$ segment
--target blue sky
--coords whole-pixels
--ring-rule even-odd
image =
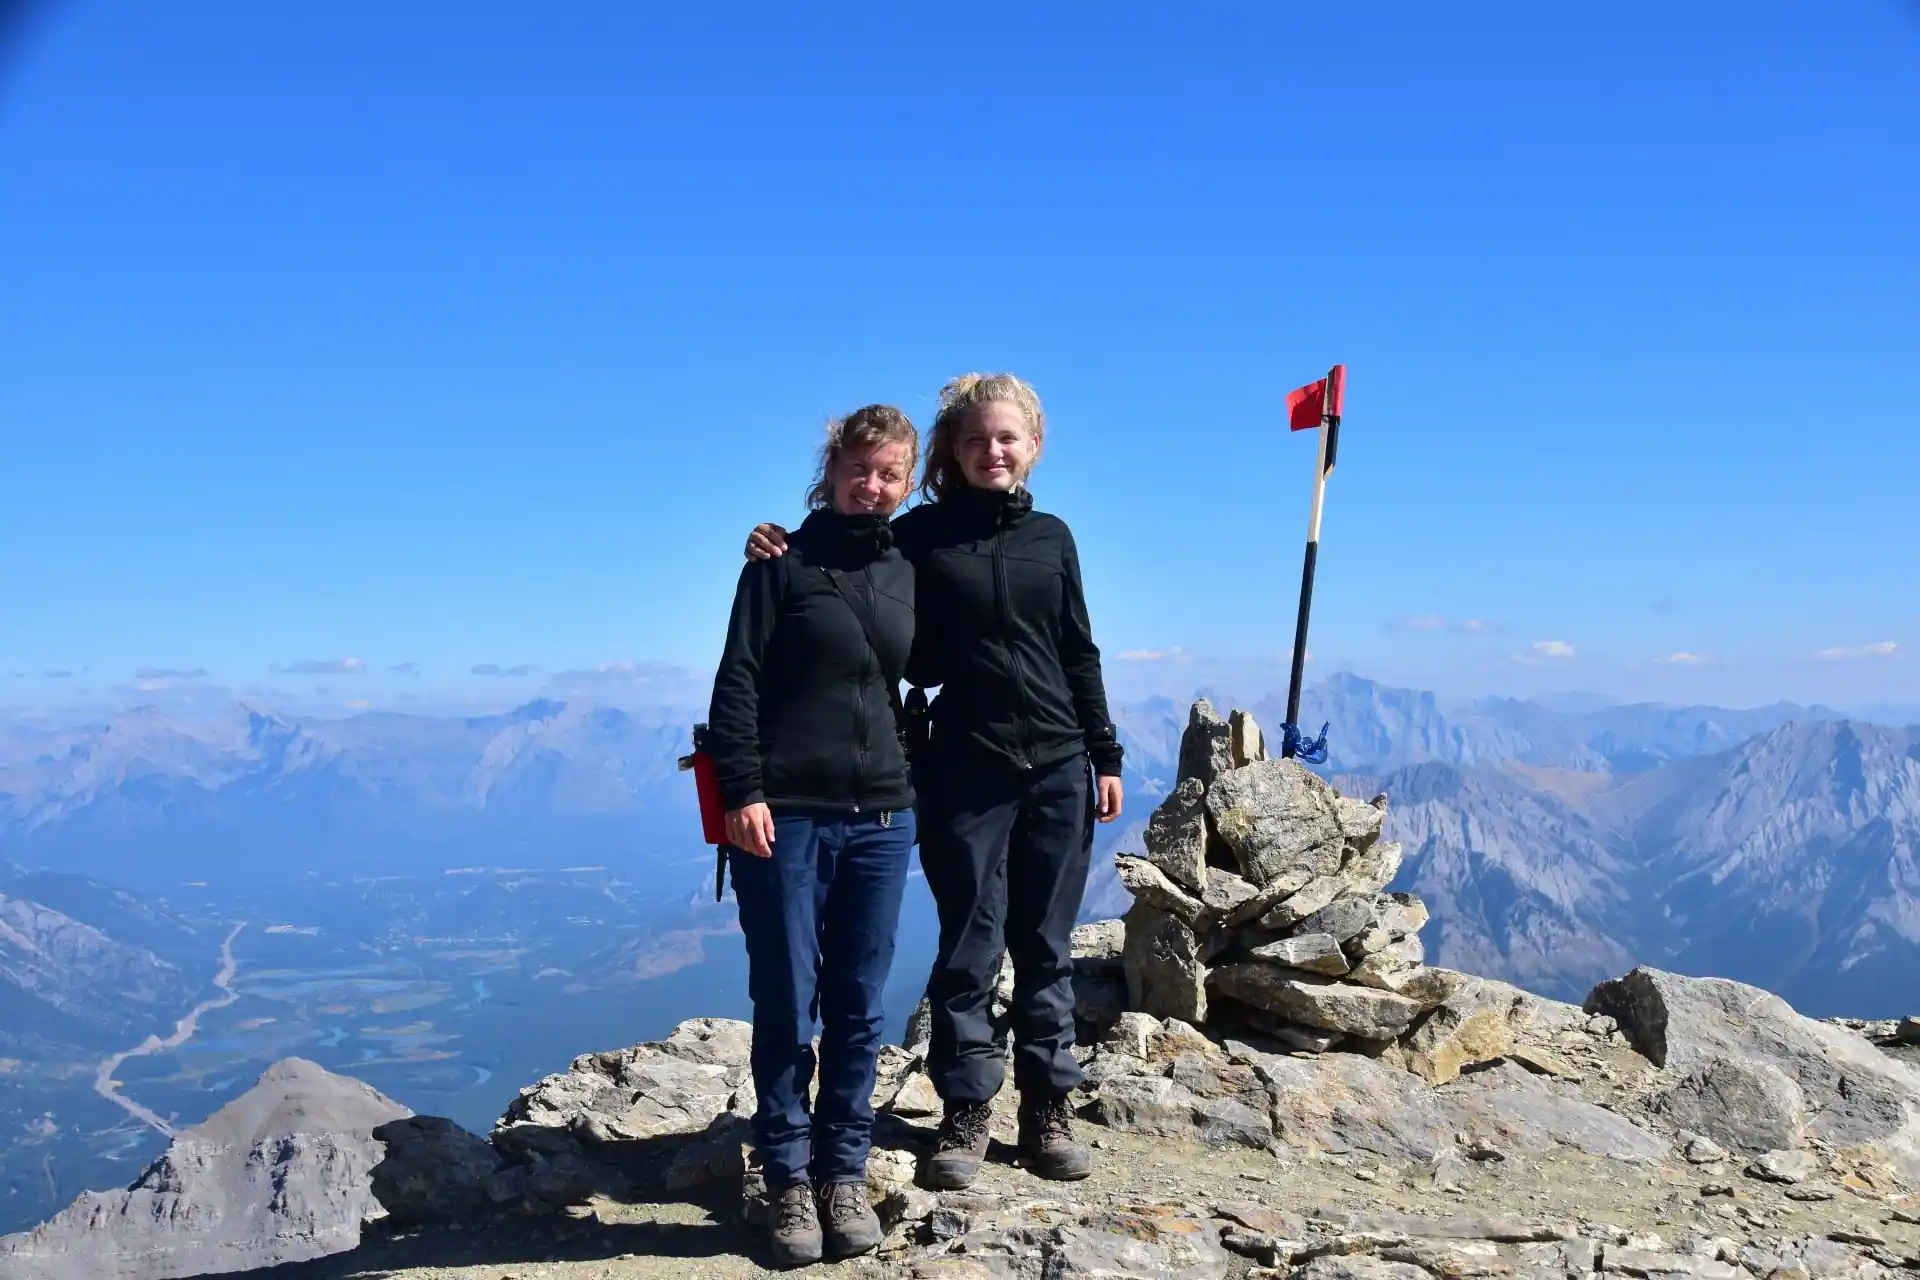
[[[966,369],[1015,369],[1039,386],[1052,426],[1035,493],[1076,528],[1111,680],[1122,690],[1284,679],[1310,476],[1310,439],[1282,431],[1281,396],[1339,359],[1351,367],[1347,425],[1328,501],[1311,664],[1457,693],[1581,690],[1675,701],[1920,702],[1920,236],[1920,10],[1905,4],[1306,6],[570,6],[282,5],[47,3],[0,64],[0,698],[27,705],[198,685],[352,703],[408,696],[501,700],[673,667],[711,669],[746,527],[798,514],[821,421],[860,402],[893,400],[924,424],[941,381]]]

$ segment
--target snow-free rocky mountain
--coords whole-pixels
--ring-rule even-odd
[[[1483,699],[1460,703],[1339,674],[1309,689],[1302,721],[1331,723],[1328,775],[1395,800],[1393,837],[1409,849],[1399,888],[1419,890],[1435,911],[1437,957],[1566,997],[1633,960],[1725,973],[1775,988],[1816,1012],[1873,1012],[1890,983],[1920,981],[1920,906],[1915,897],[1916,731],[1846,719],[1828,708],[1784,705],[1748,710]],[[502,715],[463,719],[374,712],[330,721],[236,707],[223,716],[186,722],[149,709],[90,726],[17,728],[0,738],[0,856],[137,888],[168,888],[188,879],[232,883],[265,875],[437,872],[456,865],[565,866],[608,861],[639,872],[697,854],[690,782],[673,767],[698,709],[633,710],[539,701]],[[1146,813],[1169,788],[1187,707],[1156,698],[1117,709],[1128,751],[1130,824],[1102,831],[1088,919],[1125,909],[1109,855],[1138,849]],[[1249,708],[1271,730],[1281,713],[1271,697]],[[698,892],[697,875],[681,868],[672,897]]]
[[[1408,851],[1396,888],[1418,891],[1433,910],[1435,959],[1567,999],[1632,963],[1660,963],[1688,972],[1723,973],[1773,989],[1814,1013],[1895,1016],[1901,991],[1920,987],[1920,730],[1850,721],[1822,708],[1781,706],[1740,713],[1708,708],[1610,707],[1566,713],[1538,703],[1486,700],[1452,708],[1433,697],[1340,675],[1314,688],[1301,717],[1311,726],[1331,720],[1328,775],[1353,794],[1387,793],[1394,805],[1386,835]],[[1126,708],[1121,721],[1147,804],[1166,792],[1181,724],[1170,703]],[[1126,901],[1108,869],[1089,890],[1089,913],[1114,915]],[[1140,820],[1113,847],[1137,851],[1145,826]],[[1279,712],[1258,707],[1270,729]]]
[[[879,1057],[868,1190],[887,1233],[876,1255],[844,1264],[839,1274],[924,1280],[1159,1280],[1873,1280],[1920,1268],[1920,1022],[1816,1022],[1754,986],[1639,967],[1596,985],[1578,1007],[1427,962],[1419,895],[1382,888],[1404,850],[1382,834],[1392,802],[1342,793],[1292,761],[1267,758],[1249,719],[1193,711],[1173,793],[1155,815],[1147,859],[1121,864],[1134,903],[1125,920],[1084,924],[1074,935],[1076,1049],[1086,1077],[1072,1097],[1096,1164],[1084,1183],[1042,1183],[1011,1162],[1012,1099],[999,1100],[988,1166],[972,1189],[934,1194],[915,1185],[937,1115],[921,1018]],[[280,1280],[450,1280],[455,1275],[611,1280],[762,1276],[768,1192],[745,1139],[754,1099],[748,1023],[702,1016],[660,1040],[592,1052],[522,1089],[484,1139],[297,1061],[282,1062],[205,1125],[183,1133],[129,1192],[88,1196],[35,1231],[0,1239],[0,1277],[155,1279],[276,1264]]]

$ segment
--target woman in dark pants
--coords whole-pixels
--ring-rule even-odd
[[[1010,375],[967,375],[944,387],[921,490],[931,500],[894,521],[895,540],[915,567],[919,621],[908,676],[916,685],[941,685],[925,760],[916,761],[922,863],[941,918],[941,937],[928,991],[934,1016],[928,1070],[946,1109],[922,1182],[943,1189],[970,1185],[987,1150],[992,1101],[1004,1083],[1004,1059],[991,1025],[990,1002],[1001,955],[1010,952],[1016,981],[1010,1011],[1021,1155],[1038,1176],[1066,1180],[1088,1175],[1091,1155],[1073,1139],[1068,1093],[1082,1078],[1073,1054],[1071,932],[1088,876],[1093,820],[1112,821],[1122,810],[1122,752],[1110,722],[1073,539],[1064,521],[1034,510],[1026,482],[1044,441],[1044,414],[1031,387]],[[779,554],[780,530],[763,525],[749,552]]]
[[[906,416],[888,406],[868,406],[831,427],[808,516],[779,560],[749,563],[742,572],[712,699],[707,742],[725,801],[730,866],[750,962],[753,1009],[754,1139],[774,1200],[771,1244],[783,1266],[863,1253],[878,1244],[882,1230],[869,1205],[866,1171],[882,1001],[915,830],[913,791],[892,708],[914,634],[914,571],[894,545],[888,518],[907,494],[916,458],[918,438]],[[817,1095],[809,1115],[808,1092],[816,1067],[812,1041],[816,1011],[820,1022]]]

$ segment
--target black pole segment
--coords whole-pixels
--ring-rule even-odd
[[[1307,542],[1306,546],[1294,645],[1292,653],[1290,681],[1286,715],[1286,723],[1297,725],[1298,721],[1311,599],[1317,553],[1317,540]],[[1292,738],[1283,741],[1283,757],[1290,757],[1294,754]]]
[[[1338,440],[1340,418],[1336,415],[1328,415],[1325,419],[1327,426],[1326,452],[1322,467],[1322,476],[1329,474],[1334,467]]]

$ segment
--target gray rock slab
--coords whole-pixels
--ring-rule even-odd
[[[1224,774],[1207,789],[1206,804],[1215,831],[1227,844],[1247,879],[1262,887],[1282,876],[1303,870],[1318,874],[1335,874],[1340,868],[1345,847],[1336,794],[1330,785],[1293,759],[1270,759]]]
[[[1151,814],[1143,839],[1146,859],[1187,892],[1199,895],[1207,886],[1205,786],[1198,777],[1185,777]]]
[[[1233,710],[1229,715],[1230,743],[1234,767],[1243,767],[1265,760],[1268,756],[1263,734],[1256,720],[1250,713],[1243,710]]]
[[[1342,869],[1341,874],[1358,893],[1384,892],[1398,874],[1403,862],[1404,851],[1401,843],[1390,841],[1379,841],[1365,851],[1351,858]]]
[[[1514,1064],[1504,1062],[1462,1077],[1434,1092],[1440,1109],[1453,1121],[1453,1131],[1466,1133],[1474,1141],[1496,1149],[1536,1151],[1563,1145],[1593,1156],[1637,1163],[1657,1162],[1671,1150],[1668,1140],[1581,1096],[1572,1086],[1539,1077]]]
[[[500,1154],[488,1143],[443,1116],[412,1116],[386,1122],[373,1130],[372,1137],[383,1145],[384,1155],[369,1173],[372,1192],[393,1223],[401,1224],[466,1221],[494,1210],[486,1191],[487,1182],[505,1163]]]
[[[1346,1234],[1363,1233],[1394,1235],[1415,1239],[1465,1240],[1504,1243],[1537,1243],[1567,1240],[1576,1234],[1571,1224],[1544,1221],[1526,1222],[1499,1216],[1474,1214],[1427,1217],[1407,1213],[1372,1210],[1328,1209],[1315,1209],[1307,1216],[1312,1224]]]
[[[1596,987],[1586,1001],[1587,1012],[1613,1017],[1634,1047],[1657,1065],[1685,1074],[1718,1057],[1773,1065],[1794,1081],[1803,1094],[1809,1136],[1844,1149],[1857,1149],[1890,1159],[1908,1178],[1920,1177],[1920,1072],[1883,1054],[1860,1035],[1797,1014],[1784,1000],[1760,989],[1723,979],[1688,977],[1642,967]]]
[[[1254,958],[1327,976],[1341,976],[1349,971],[1350,965],[1336,938],[1326,933],[1304,934],[1255,947],[1251,953]]]
[[[1122,1076],[1101,1081],[1083,1112],[1087,1119],[1108,1127],[1215,1145],[1239,1145],[1263,1150],[1273,1139],[1272,1123],[1265,1111],[1232,1097],[1204,1098],[1168,1077]]]
[[[1452,1147],[1458,1124],[1441,1106],[1435,1090],[1399,1068],[1355,1054],[1334,1053],[1308,1058],[1247,1052],[1247,1056],[1272,1099],[1271,1114],[1277,1138],[1294,1147],[1325,1152],[1363,1151],[1388,1159],[1407,1162],[1431,1160],[1441,1151]]]
[[[1302,1024],[1374,1040],[1394,1040],[1404,1033],[1423,1010],[1417,1002],[1394,994],[1258,962],[1223,965],[1212,973],[1210,980],[1224,995]]]
[[[1716,1056],[1688,1071],[1673,1087],[1654,1099],[1649,1108],[1678,1127],[1703,1135],[1730,1148],[1751,1154],[1797,1146],[1802,1142],[1805,1119],[1804,1096],[1798,1084],[1775,1064]]]
[[[1191,705],[1188,724],[1182,736],[1177,761],[1178,781],[1195,780],[1205,789],[1211,788],[1217,779],[1235,769],[1231,741],[1231,727],[1204,697]]]
[[[1348,887],[1346,881],[1336,874],[1324,874],[1311,877],[1295,892],[1284,897],[1259,918],[1260,928],[1279,931],[1290,931],[1334,901]]]
[[[1160,868],[1144,859],[1118,855],[1113,861],[1119,881],[1133,896],[1136,901],[1178,920],[1190,929],[1201,929],[1205,906],[1198,898],[1184,891]]]
[[[1125,917],[1126,941],[1123,959],[1130,1009],[1158,1018],[1175,1018],[1195,1024],[1204,1023],[1207,1014],[1206,969],[1200,955],[1200,945],[1195,933],[1181,921],[1138,900]]]

